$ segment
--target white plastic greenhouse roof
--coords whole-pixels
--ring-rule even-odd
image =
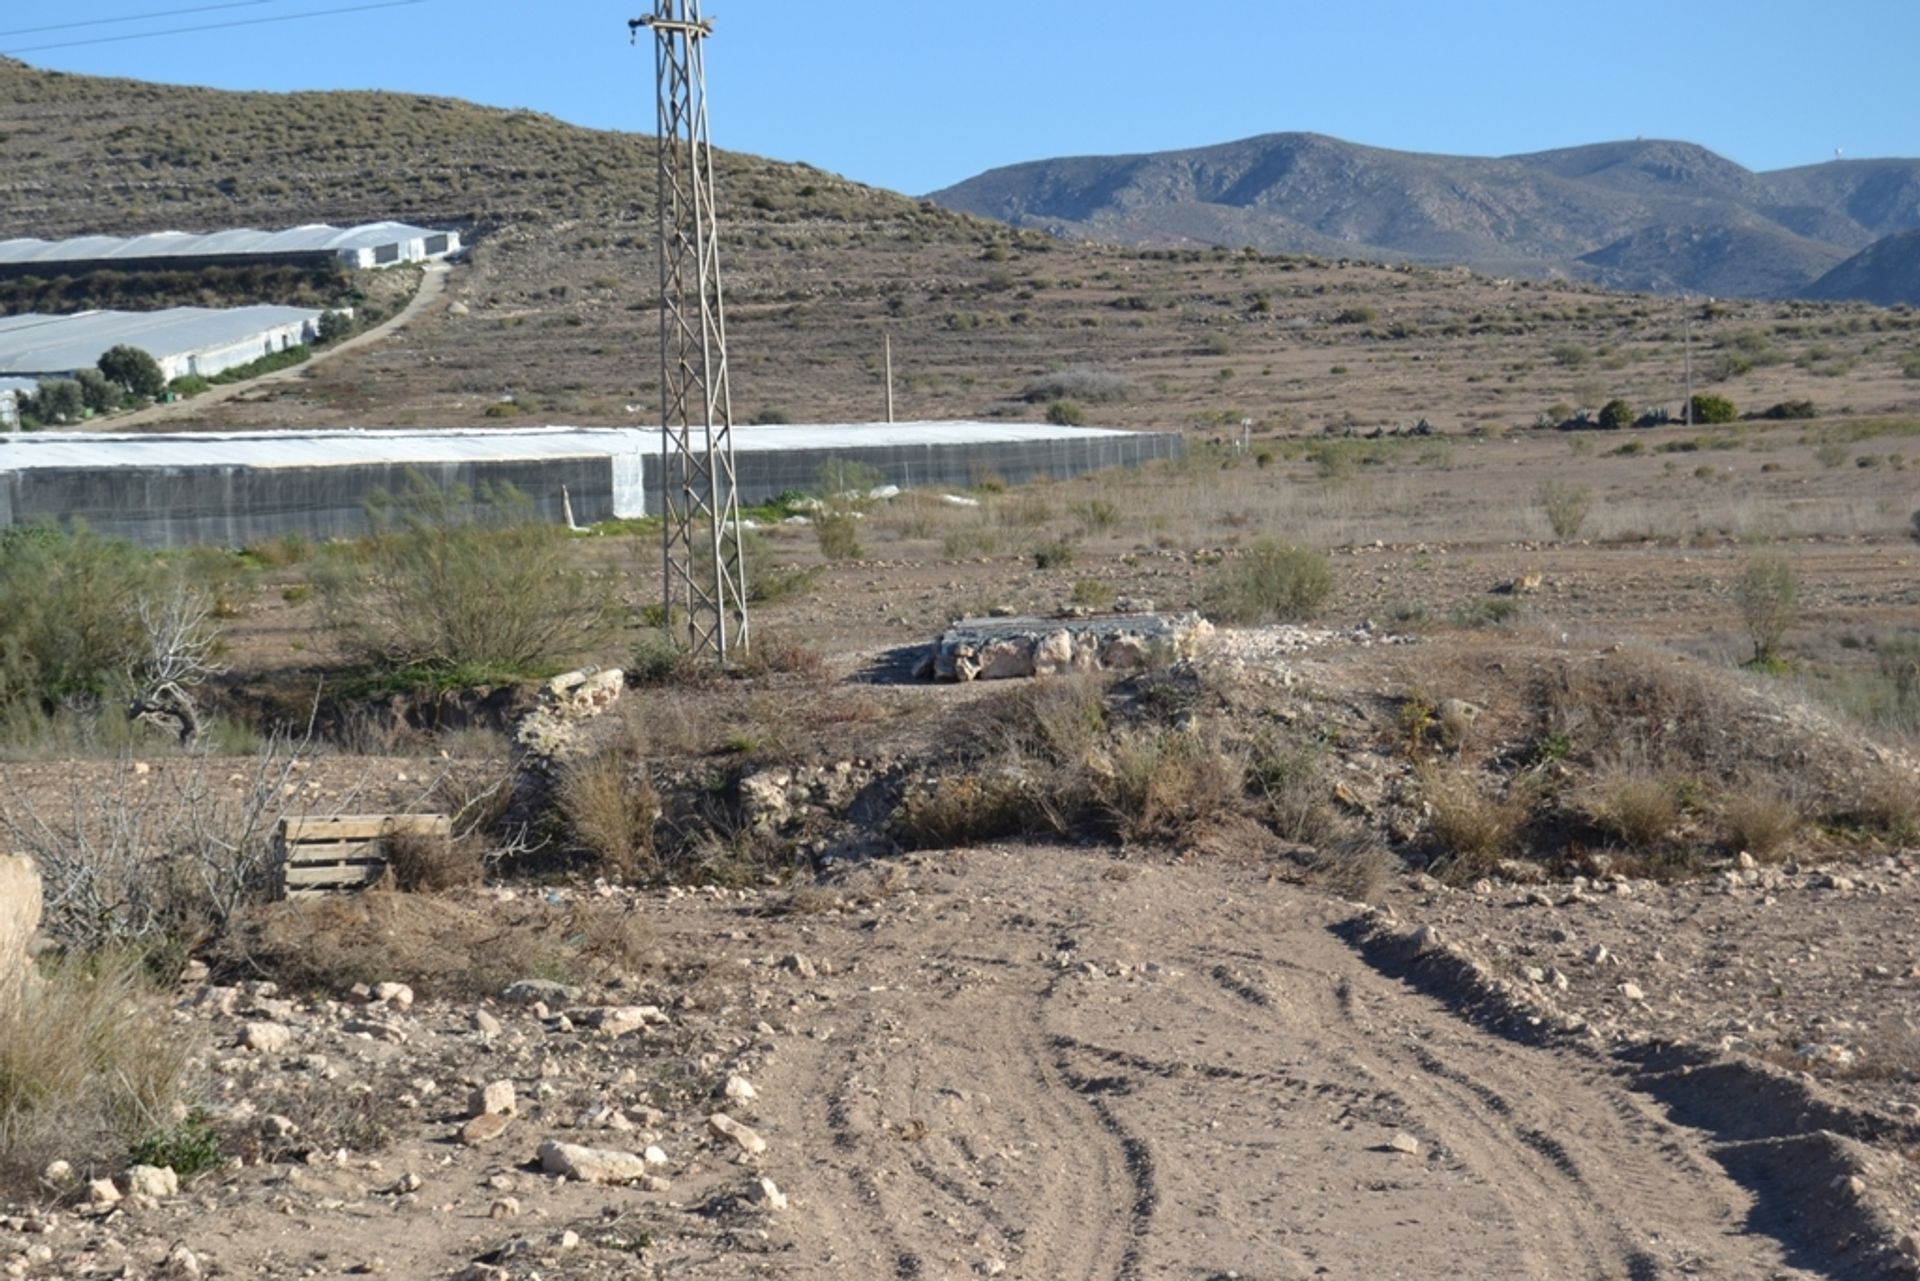
[[[162,434],[48,433],[0,435],[0,472],[45,468],[241,466],[259,468],[391,463],[398,464],[660,454],[659,428],[593,428],[549,427],[529,429],[359,430],[288,432]],[[1044,440],[1069,441],[1128,434],[1116,429],[1001,423],[929,422],[922,423],[741,426],[734,429],[736,451],[825,449],[928,444],[974,444]]]
[[[0,374],[59,374],[93,365],[106,350],[121,343],[138,347],[159,359],[225,347],[289,324],[318,322],[318,310],[268,305],[225,309],[187,307],[148,312],[91,311],[62,316],[32,314],[0,318]]]
[[[202,234],[167,231],[126,238],[93,235],[55,241],[27,238],[0,241],[0,264],[49,263],[126,259],[325,253],[375,247],[443,233],[399,222],[388,221],[341,228],[325,224],[314,224],[273,232],[243,228]]]

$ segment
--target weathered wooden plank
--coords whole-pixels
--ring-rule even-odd
[[[303,842],[286,846],[285,860],[288,864],[297,865],[347,861],[385,861],[384,843],[379,841],[341,841],[337,842]]]
[[[330,886],[361,887],[379,881],[386,871],[385,863],[372,864],[344,864],[316,867],[290,866],[285,869],[285,883],[289,888]]]
[[[282,820],[284,839],[291,844],[311,841],[370,840],[401,832],[435,835],[451,835],[450,816],[433,814],[401,814],[396,815],[309,817],[289,817]]]

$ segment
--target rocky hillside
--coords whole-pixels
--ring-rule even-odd
[[[1384,260],[1444,261],[1494,271],[1570,277],[1627,289],[1748,296],[1791,296],[1847,257],[1889,233],[1920,227],[1920,160],[1849,161],[1757,174],[1696,145],[1656,140],[1609,143],[1501,158],[1424,155],[1361,146],[1314,134],[1286,133],[1191,150],[1144,155],[1047,160],[997,169],[931,195],[946,207],[1071,236],[1161,245],[1219,244]]]
[[[1920,305],[1920,229],[1888,236],[1837,266],[1803,291],[1803,296],[1817,299],[1872,302],[1883,305]]]
[[[283,94],[213,90],[44,71],[0,57],[0,235],[55,237],[86,232],[130,234],[153,230],[338,223],[395,218],[467,227],[586,220],[636,222],[652,208],[655,170],[651,136],[585,129],[533,112],[484,107],[453,99],[387,92],[339,91]],[[896,218],[952,224],[952,217],[924,211],[917,202],[800,166],[723,152],[717,158],[724,214],[777,222],[783,213],[855,221]]]

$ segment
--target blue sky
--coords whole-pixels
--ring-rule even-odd
[[[716,143],[919,194],[997,165],[1057,155],[1159,150],[1286,130],[1310,130],[1387,148],[1492,155],[1644,135],[1694,140],[1756,170],[1849,156],[1920,155],[1920,110],[1912,97],[1920,18],[1916,0],[1619,0],[1604,4],[1546,0],[1354,0],[1317,6],[1269,0],[1036,0],[1023,4],[959,3],[955,0],[706,0],[717,31],[709,53]],[[391,88],[534,109],[597,128],[651,129],[651,55],[627,46],[626,20],[650,9],[650,0],[420,0],[414,4],[302,20],[20,53],[39,67],[237,88]],[[66,0],[56,7],[14,2],[0,6],[0,50],[345,7],[369,0]],[[202,12],[21,34],[22,29],[183,9]]]

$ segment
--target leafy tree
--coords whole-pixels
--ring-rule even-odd
[[[1632,427],[1637,419],[1637,415],[1632,405],[1623,399],[1610,400],[1599,412],[1597,423],[1602,429],[1617,430]]]
[[[90,368],[77,371],[76,378],[86,408],[96,413],[105,413],[116,406],[119,394],[114,385],[97,369]]]
[[[151,399],[159,396],[165,390],[166,380],[157,361],[144,350],[122,343],[110,349],[99,358],[98,367],[104,377],[130,394]]]
[[[22,526],[0,532],[0,706],[28,701],[50,706],[63,701],[98,699],[114,692],[141,651],[142,637],[136,602],[151,592],[159,574],[158,561],[128,544],[79,527],[71,534],[46,526]]]
[[[33,400],[34,413],[41,421],[64,423],[77,421],[83,416],[84,404],[81,385],[72,379],[42,379]]]
[[[355,328],[354,318],[347,312],[334,310],[323,311],[317,324],[317,343],[327,344],[348,337]]]

